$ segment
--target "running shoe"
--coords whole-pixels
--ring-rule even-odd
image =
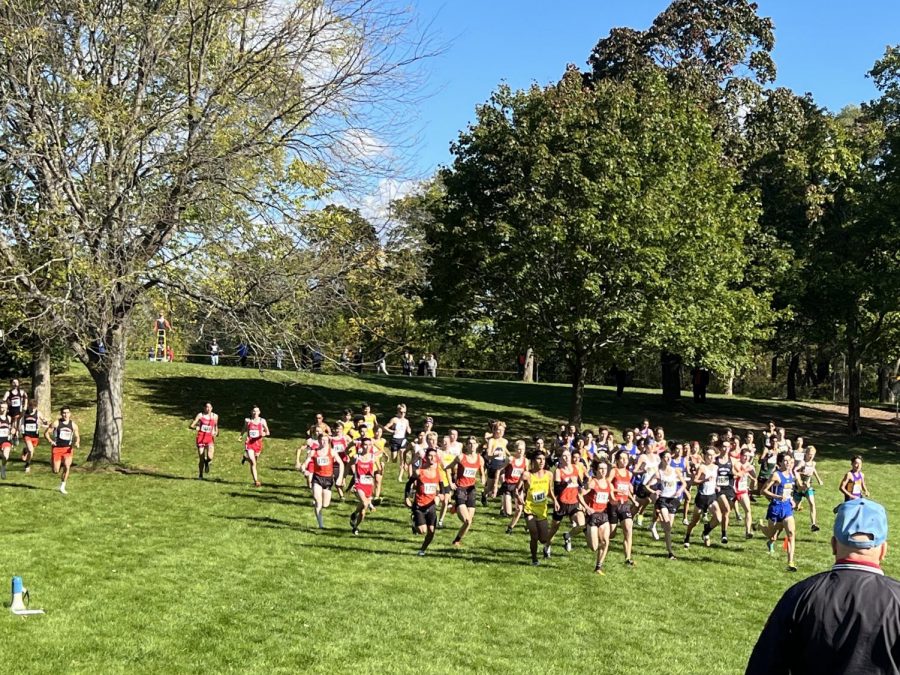
[[[24,470],[24,471],[26,474],[31,472],[31,468],[30,466],[26,466]]]
[[[813,532],[817,532],[820,531],[820,527],[816,524],[813,524],[811,527],[811,531]]]
[[[774,542],[768,540],[767,545],[767,549],[769,554],[772,555],[774,552]]]
[[[704,544],[707,548],[711,546],[711,540],[709,535],[705,534],[702,539]]]
[[[571,537],[570,533],[564,533],[564,550],[567,552],[571,552],[572,548]]]
[[[246,463],[247,459],[245,455],[242,455],[241,460],[241,464],[243,465]]]
[[[793,563],[789,563],[787,569],[788,572],[797,572],[798,570],[797,566]]]
[[[260,481],[255,481],[254,483],[254,487],[261,487],[261,485],[262,485]]]
[[[685,526],[689,525],[689,519],[687,518],[683,518],[682,520],[682,524]]]
[[[724,544],[728,544],[728,540],[727,535],[723,535],[721,538],[721,543]]]
[[[538,559],[534,559],[531,561],[531,565],[533,566],[537,566],[540,564]]]
[[[66,495],[68,494],[67,492],[64,484],[60,484],[59,490],[62,494]]]
[[[688,538],[685,538],[684,542],[683,543],[684,548],[686,549],[690,548],[690,542]]]
[[[354,535],[358,535],[359,533],[358,527],[357,529],[355,526],[352,530],[352,534]]]
[[[417,554],[420,557],[424,557],[426,554],[425,550],[420,549]]]
[[[753,537],[753,533],[751,532],[747,532],[745,536],[746,539],[752,539]]]
[[[506,535],[512,535],[514,532],[512,528],[508,526],[506,529]]]
[[[486,507],[487,505],[487,495],[483,492],[482,491],[481,498],[481,502],[482,506]]]
[[[650,531],[650,533],[653,539],[657,541],[661,540],[660,539],[660,535],[658,533],[656,523],[655,523],[651,526]]]
[[[636,563],[631,559],[627,559],[625,562],[625,566],[632,568],[636,567]]]
[[[669,553],[668,556],[668,560],[677,560],[677,557],[673,554],[675,553]]]
[[[437,523],[437,529],[443,529],[444,527],[444,525],[443,520],[439,520]]]
[[[605,575],[602,565],[599,565],[595,567],[595,574],[597,574],[603,576]]]
[[[543,555],[545,559],[547,559],[551,558],[552,550],[550,545],[545,545],[543,548]]]

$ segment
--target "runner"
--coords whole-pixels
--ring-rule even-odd
[[[685,442],[675,444],[675,450],[670,461],[670,466],[677,469],[681,472],[683,479],[692,474],[688,452],[689,444]],[[684,525],[688,524],[687,514],[690,506],[690,491],[685,484],[681,494],[683,504],[682,509],[683,516],[682,521]]]
[[[213,408],[211,402],[206,402],[203,412],[198,413],[190,424],[188,429],[197,431],[196,444],[198,455],[198,479],[203,480],[204,474],[209,472],[210,464],[214,457],[215,445],[215,439],[218,434],[218,415],[212,412]]]
[[[351,447],[353,443],[349,436],[346,435],[343,430],[343,425],[337,424],[330,439],[336,457],[334,469],[338,477],[334,485],[342,502],[344,498],[344,489],[347,476],[350,475],[349,468],[351,460]],[[355,456],[355,445],[352,449]]]
[[[658,451],[659,445],[654,441],[648,442],[642,439],[644,445],[642,453],[638,457],[633,470],[634,474],[638,479],[635,491],[637,499],[637,510],[635,516],[635,524],[639,527],[643,525],[643,513],[648,504],[656,500],[656,495],[653,488],[657,481],[657,476],[661,463],[660,456]],[[662,429],[660,426],[657,430],[657,435],[662,437]]]
[[[458,455],[454,454],[454,448],[451,444],[450,436],[448,435],[441,438],[441,447],[438,457],[439,461],[438,465],[442,486],[441,493],[439,497],[440,509],[437,525],[438,529],[444,528],[444,519],[449,508],[453,497],[451,485],[453,480],[447,470]],[[437,433],[431,432],[434,436],[435,445],[437,441]]]
[[[351,433],[355,428],[355,424],[353,420],[353,414],[351,409],[348,408],[343,411],[341,419],[336,426],[340,426],[343,432],[346,436],[351,437],[352,433]]]
[[[398,481],[402,481],[405,473],[408,473],[410,469],[407,459],[406,447],[407,441],[407,436],[410,431],[410,425],[409,421],[406,417],[407,410],[406,405],[401,403],[397,407],[396,415],[384,426],[384,430],[391,433],[390,445],[391,461],[399,461],[400,467],[398,477]]]
[[[451,481],[451,486],[454,490],[454,499],[457,515],[461,522],[461,526],[451,545],[458,547],[471,526],[475,515],[475,485],[479,474],[483,490],[486,482],[484,459],[478,454],[479,442],[475,436],[470,436],[461,454],[454,459],[447,468],[447,473]]]
[[[750,487],[750,482],[757,483],[756,471],[752,463],[753,455],[752,445],[745,445],[741,451],[740,462],[735,465],[735,504],[740,506],[744,512],[745,539],[752,539],[752,522]]]
[[[17,434],[17,429],[13,424],[12,418],[9,414],[9,409],[6,399],[0,402],[0,479],[6,479],[6,468],[12,446]]]
[[[386,439],[383,438],[383,429],[379,426],[372,432],[371,437],[373,441],[375,464],[375,481],[374,500],[381,505],[385,466],[388,459],[388,453]],[[369,430],[367,424],[365,429]],[[365,433],[362,437],[366,437]]]
[[[240,463],[249,462],[251,475],[255,487],[260,487],[257,464],[263,445],[263,438],[268,437],[270,433],[266,420],[260,416],[260,410],[258,406],[254,406],[251,411],[251,416],[245,419],[243,429],[239,436],[240,440],[244,443],[244,452]]]
[[[328,424],[324,421],[324,414],[320,412],[315,414],[315,420],[307,431],[307,435],[308,439],[316,439],[321,435],[332,436],[332,431]],[[295,469],[302,470],[306,462],[300,459],[305,450],[303,446],[299,446],[295,453]],[[343,426],[344,422],[340,422],[339,426]],[[307,454],[305,459],[308,460],[309,455]]]
[[[861,456],[857,455],[851,459],[851,470],[845,475],[840,484],[839,488],[844,497],[845,501],[862,498],[863,496],[870,497],[869,492],[866,486],[864,474],[862,471],[862,460]]]
[[[488,498],[496,498],[501,479],[501,475],[509,458],[508,441],[504,436],[507,424],[498,420],[492,426],[492,433],[487,442],[486,458],[487,464],[487,482],[481,496],[481,506],[487,506]]]
[[[355,510],[350,516],[351,531],[355,535],[359,535],[359,527],[365,519],[366,511],[371,506],[374,484],[374,456],[372,452],[373,447],[371,439],[364,438],[350,465],[353,478],[352,488],[359,502]]]
[[[435,501],[443,486],[437,464],[437,450],[433,447],[427,447],[421,467],[413,470],[413,474],[407,483],[405,503],[410,508],[414,526],[414,530],[425,537],[418,553],[419,556],[424,556],[435,535],[436,516]],[[428,433],[436,439],[434,432]]]
[[[632,480],[633,474],[628,470],[629,454],[628,449],[621,449],[615,455],[615,467],[612,471],[610,479],[613,486],[613,500],[610,504],[608,512],[610,525],[610,540],[614,537],[617,526],[621,523],[623,531],[623,545],[625,557],[625,564],[630,567],[635,566],[632,556],[632,544],[633,528],[631,507],[636,504],[633,494]]]
[[[727,531],[731,512],[736,496],[734,487],[736,483],[734,465],[731,456],[731,443],[727,440],[721,440],[719,446],[718,456],[715,460],[716,470],[716,500],[710,511],[711,516],[709,522],[704,525],[703,532],[703,541],[708,548],[711,544],[710,533],[717,525],[721,525],[721,544],[728,544]]]
[[[314,451],[312,456],[313,464],[312,478],[311,483],[313,495],[315,515],[319,529],[324,529],[323,516],[323,509],[330,505],[332,489],[335,483],[335,466],[338,466],[338,484],[342,483],[344,468],[343,463],[340,459],[336,450],[332,444],[330,437],[323,434],[317,438],[318,446]]]
[[[37,408],[38,402],[35,398],[30,398],[28,402],[27,409],[23,415],[20,427],[20,434],[24,441],[24,445],[21,459],[24,463],[24,473],[30,473],[34,452],[39,443],[42,426],[44,428],[49,427],[49,422],[40,414]]]
[[[795,482],[795,477],[793,471],[793,459],[789,451],[781,451],[777,457],[777,465],[778,469],[763,488],[763,494],[771,500],[766,516],[767,524],[763,529],[768,539],[767,546],[769,554],[774,553],[774,545],[779,533],[784,530],[786,534],[788,562],[788,571],[797,572],[795,561],[795,525],[793,515],[792,493]]]
[[[658,474],[660,484],[655,507],[663,526],[665,543],[669,560],[676,560],[672,547],[672,526],[679,507],[681,497],[685,490],[685,478],[680,468],[673,467],[671,463],[672,453],[667,449],[662,451],[660,455],[661,469]],[[654,538],[658,540],[654,523],[652,531]]]
[[[517,493],[520,480],[527,470],[527,461],[525,455],[526,443],[522,440],[517,440],[514,445],[514,454],[505,468],[503,474],[503,482],[499,492],[501,496],[504,515],[512,517],[506,529],[506,534],[511,535],[522,514],[522,509],[515,497]]]
[[[572,528],[564,534],[564,549],[569,553],[572,549],[572,537],[577,535],[584,529],[585,523],[584,514],[581,510],[579,499],[582,475],[578,468],[572,462],[570,450],[564,450],[560,458],[559,464],[554,471],[554,483],[553,498],[554,510],[552,516],[553,522],[545,546],[545,551],[550,552],[552,541],[560,527],[563,520],[568,519]]]
[[[544,558],[550,558],[549,543],[549,526],[547,521],[549,498],[552,486],[553,474],[545,469],[546,455],[542,452],[536,452],[533,461],[533,469],[523,475],[519,485],[518,497],[523,508],[530,537],[530,550],[532,562],[535,566],[539,564],[537,553],[539,544],[544,545]]]
[[[366,425],[367,431],[370,438],[374,438],[375,429],[378,425],[377,416],[371,412],[371,406],[366,402],[362,407],[362,418]]]
[[[699,486],[694,503],[693,517],[687,526],[683,543],[685,548],[690,548],[690,537],[694,528],[715,503],[718,497],[716,490],[717,477],[716,452],[715,448],[710,447],[704,452],[703,462],[694,473],[691,484]]]
[[[603,566],[609,547],[609,524],[608,509],[613,492],[613,487],[607,478],[609,471],[609,464],[606,459],[600,458],[593,464],[593,476],[588,482],[585,488],[580,491],[579,502],[587,514],[585,535],[590,550],[596,552],[595,573],[603,575]]]
[[[60,411],[60,418],[51,424],[45,432],[45,437],[52,446],[51,465],[54,474],[59,473],[62,464],[63,473],[59,491],[63,494],[67,494],[66,486],[73,458],[73,448],[80,449],[80,437],[78,425],[72,419],[70,409],[65,405]]]
[[[806,447],[803,463],[799,469],[794,471],[800,480],[795,487],[795,500],[798,506],[801,504],[803,498],[806,498],[810,506],[810,520],[812,533],[821,530],[817,524],[817,511],[815,499],[815,490],[813,484],[813,480],[817,480],[819,487],[824,484],[817,472],[815,457],[817,453],[816,447],[811,445]]]
[[[28,406],[28,396],[26,391],[20,388],[20,384],[18,379],[12,379],[10,389],[5,392],[3,399],[8,405],[8,414],[11,419],[14,432],[12,435],[14,445],[17,445],[19,440],[18,433],[20,418],[23,412]]]
[[[767,437],[767,441],[760,454],[757,487],[756,492],[757,496],[762,496],[762,489],[769,480],[776,469],[777,459],[777,451],[774,446],[777,438],[777,432],[773,431]],[[774,429],[774,423],[770,423],[770,427]]]

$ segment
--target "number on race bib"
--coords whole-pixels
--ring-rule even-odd
[[[359,483],[363,485],[369,485],[373,484],[373,477],[370,475],[363,475],[359,476]]]
[[[21,406],[21,399],[18,397],[11,397],[9,400],[9,404],[11,408],[17,408]]]
[[[438,485],[435,483],[425,483],[423,488],[424,494],[428,495],[432,495],[437,494],[438,490]]]
[[[543,503],[546,499],[546,492],[536,492],[532,494],[531,502],[536,503]]]
[[[316,458],[316,465],[321,466],[327,466],[332,463],[332,462],[331,458],[327,457],[322,457],[320,456]]]
[[[522,469],[517,468],[513,468],[511,472],[511,478],[515,479],[520,477],[522,475],[523,471]]]
[[[260,430],[258,429],[249,429],[248,432],[248,437],[251,439],[255,439],[260,437]]]
[[[630,484],[626,482],[619,482],[616,487],[617,492],[624,494],[628,494],[630,491]]]
[[[716,485],[720,486],[725,486],[729,485],[730,480],[728,476],[726,475],[722,475],[724,476],[718,476],[716,481]]]
[[[475,478],[477,472],[476,468],[464,467],[463,476],[465,478]]]
[[[66,441],[71,440],[73,434],[71,429],[67,428],[60,428],[58,431],[58,436],[60,440]]]
[[[211,425],[205,424],[201,424],[200,429],[201,433],[210,433],[212,428]]]
[[[748,488],[748,479],[745,475],[739,479],[738,486],[738,490],[742,491],[746,491]]]
[[[24,429],[25,427],[25,431],[30,433],[37,432],[38,428],[37,424],[35,423],[26,423]]]
[[[596,504],[607,504],[609,500],[609,492],[605,491],[595,491],[594,502]]]
[[[10,435],[10,429],[7,427],[0,427],[0,438],[8,438]]]

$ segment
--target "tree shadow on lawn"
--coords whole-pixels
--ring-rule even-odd
[[[138,395],[159,412],[184,419],[192,418],[206,400],[212,400],[224,429],[239,431],[251,405],[259,404],[276,438],[302,439],[316,412],[323,412],[327,420],[335,420],[346,407],[358,412],[362,401],[370,403],[383,424],[391,417],[398,401],[407,403],[414,428],[418,429],[425,414],[435,417],[436,427],[443,432],[453,424],[463,435],[483,435],[490,418],[505,417],[510,438],[552,435],[568,413],[571,393],[569,387],[518,382],[452,379],[361,377],[359,382],[390,386],[396,380],[398,391],[362,391],[339,386],[334,378],[323,378],[321,382],[285,383],[256,378],[223,380],[181,375],[139,378],[143,391]],[[659,393],[643,390],[630,390],[620,400],[610,388],[588,387],[585,391],[584,414],[585,424],[593,427],[604,423],[621,436],[623,429],[638,426],[644,417],[665,428],[668,439],[705,440],[709,433],[728,426],[741,433],[752,429],[758,439],[769,419],[786,428],[790,437],[802,435],[819,449],[821,457],[846,459],[855,452],[864,452],[868,460],[893,463],[900,461],[900,456],[884,446],[900,444],[900,426],[892,420],[863,420],[865,434],[852,439],[846,435],[846,415],[797,403],[710,396],[705,403],[694,403],[688,396],[674,403],[665,402]],[[491,414],[491,406],[516,407],[529,412],[505,411]],[[434,401],[433,396],[450,397],[454,402]]]

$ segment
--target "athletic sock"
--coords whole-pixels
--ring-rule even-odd
[[[316,513],[316,518],[318,525],[319,528],[322,529],[324,528],[323,521],[323,515],[321,512],[317,512],[319,513]]]
[[[708,523],[704,525],[703,532],[703,536],[705,537],[709,535],[712,529]]]

